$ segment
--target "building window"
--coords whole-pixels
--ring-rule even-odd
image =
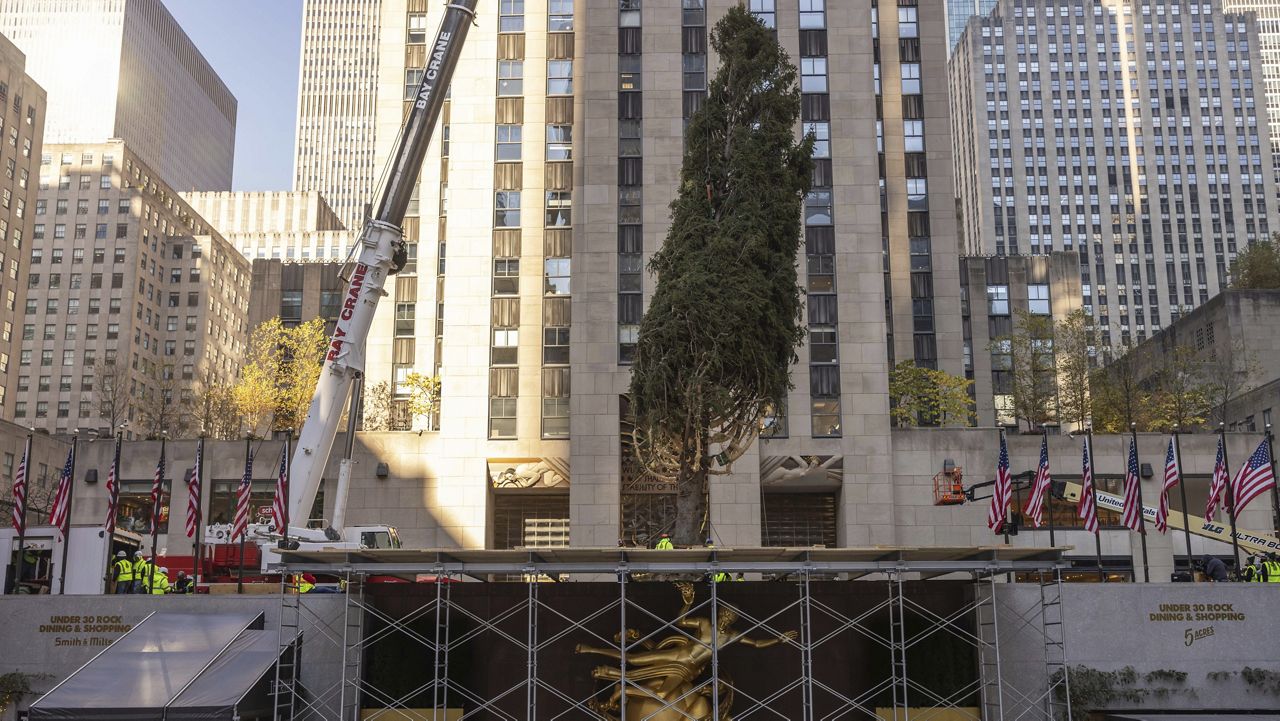
[[[543,370],[542,427],[542,435],[546,438],[564,438],[569,436],[569,388],[570,372],[568,368],[549,368]]]
[[[489,437],[495,439],[511,439],[516,437],[516,421],[517,401],[515,397],[490,398],[490,422]]]
[[[521,193],[517,191],[497,191],[495,195],[495,227],[504,228],[520,228]]]
[[[296,323],[302,320],[302,290],[284,290],[282,294],[280,312],[281,320],[287,323]],[[177,293],[171,293],[169,307],[177,307]]]
[[[801,91],[807,93],[824,93],[828,92],[827,69],[827,59],[823,57],[803,57],[801,61]]]
[[[514,124],[502,124],[496,126],[496,146],[495,157],[497,161],[520,161],[522,156],[522,126]]]
[[[408,101],[416,99],[426,70],[422,68],[406,68],[405,72],[404,89],[404,100]]]
[[[573,60],[547,60],[547,95],[573,95]]]
[[[901,87],[903,95],[917,95],[921,93],[921,65],[918,63],[901,63]]]
[[[574,5],[573,0],[548,0],[548,32],[571,32],[573,28],[573,19]]]
[[[776,0],[750,0],[749,5],[749,9],[767,28],[776,28]]]
[[[805,132],[812,135],[814,139],[813,154],[813,158],[830,158],[830,124],[827,122],[814,122],[805,126]]]
[[[799,19],[799,27],[802,29],[821,29],[825,27],[825,0],[800,0],[799,5],[800,14]]]
[[[499,32],[506,33],[518,33],[524,31],[524,0],[500,0],[499,7]]]
[[[832,192],[828,189],[817,189],[806,195],[805,204],[805,221],[807,225],[832,225],[833,219]]]
[[[904,136],[905,152],[924,152],[924,122],[921,120],[903,120]]]
[[[567,161],[572,159],[572,125],[552,125],[548,124],[546,128],[546,161]]]
[[[918,37],[918,7],[898,7],[899,25],[899,38],[913,38]]]
[[[566,227],[572,225],[572,191],[546,191],[545,227]]]
[[[682,56],[683,74],[683,90],[706,90],[706,55],[701,53],[687,53]]]
[[[548,327],[543,330],[544,337],[543,360],[544,365],[567,365],[569,361],[570,327]]]
[[[523,62],[518,60],[508,61],[498,61],[498,96],[519,96],[523,94]]]
[[[564,258],[548,258],[544,260],[545,273],[544,277],[545,285],[545,294],[550,295],[568,295],[570,291],[570,259]]]
[[[416,303],[397,303],[395,313],[395,335],[398,337],[411,337],[414,335],[416,322]]]
[[[989,307],[988,314],[993,315],[1006,316],[1010,314],[1009,307],[1008,285],[987,285],[987,294]]]
[[[493,295],[516,295],[519,291],[519,266],[520,262],[518,258],[498,258],[494,260],[493,285]]]
[[[841,433],[840,400],[835,398],[812,398],[811,403],[811,429],[813,437],[839,437]]]
[[[1049,285],[1040,284],[1028,286],[1028,309],[1030,313],[1038,315],[1050,315]]]
[[[497,328],[493,331],[492,358],[491,365],[516,365],[517,357],[519,338],[519,332],[517,328]]]
[[[423,44],[427,42],[427,17],[425,13],[410,13],[407,18],[407,44]]]

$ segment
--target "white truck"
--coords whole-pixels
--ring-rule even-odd
[[[27,560],[24,564],[23,578],[17,585],[16,592],[37,594],[46,593],[58,594],[63,590],[60,586],[63,558],[67,561],[65,594],[101,594],[110,590],[107,582],[111,563],[118,551],[124,551],[132,559],[133,553],[142,547],[142,536],[118,529],[109,539],[101,525],[73,525],[70,529],[70,543],[75,552],[64,554],[64,541],[57,539],[57,529],[51,526],[36,526],[28,528],[23,540]],[[18,536],[13,528],[0,529],[0,545],[6,552],[0,562],[5,563],[3,593],[14,593],[13,577],[17,570]]]

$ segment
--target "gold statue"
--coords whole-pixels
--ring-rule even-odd
[[[719,688],[708,686],[694,691],[711,662],[713,642],[719,649],[735,643],[757,648],[766,648],[795,639],[798,634],[789,630],[776,638],[765,640],[753,639],[731,628],[738,618],[737,613],[726,606],[720,605],[714,627],[709,617],[686,617],[693,604],[695,593],[691,583],[677,583],[684,604],[674,625],[690,633],[670,635],[655,644],[649,640],[640,643],[645,650],[627,654],[626,717],[619,715],[623,690],[621,668],[613,666],[598,666],[591,672],[594,679],[614,681],[613,691],[607,701],[592,700],[591,707],[604,721],[731,721],[730,713],[733,703],[732,689],[722,680]],[[575,653],[601,655],[621,662],[620,650],[577,644]],[[640,633],[634,629],[626,629],[627,643],[640,639]],[[720,719],[713,719],[715,702],[711,694],[719,694]],[[621,643],[621,633],[614,640]]]

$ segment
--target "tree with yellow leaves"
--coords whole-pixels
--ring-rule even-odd
[[[291,429],[296,433],[303,423],[322,368],[323,355],[327,344],[324,319],[317,318],[288,328],[277,317],[261,323],[252,333],[244,365],[232,392],[236,407],[242,418],[245,432],[260,437],[270,432]]]

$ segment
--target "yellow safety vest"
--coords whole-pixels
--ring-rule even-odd
[[[151,589],[151,594],[167,594],[170,584],[167,575],[157,570],[152,574]]]
[[[295,575],[294,578],[298,594],[309,593],[315,586],[315,584],[310,583],[302,575]]]
[[[721,571],[714,574],[713,578],[714,582],[718,583],[728,581],[730,580],[730,575],[726,572]]]
[[[115,561],[114,565],[116,582],[131,582],[134,577],[134,564],[126,558],[122,558]]]
[[[1264,564],[1267,582],[1280,583],[1280,562],[1274,561],[1267,561]]]
[[[133,563],[133,578],[137,580],[145,580],[151,575],[152,571],[151,563],[144,558],[138,560]]]
[[[655,547],[656,549],[661,550],[671,550],[674,548],[673,544],[669,538],[663,538],[658,541]]]

